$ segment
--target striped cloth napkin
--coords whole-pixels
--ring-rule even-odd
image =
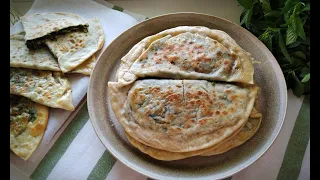
[[[42,180],[45,179],[75,179],[80,180],[84,179],[101,180],[105,179],[110,180],[144,180],[151,179],[130,169],[114,158],[106,149],[97,137],[89,119],[88,111],[86,102],[84,100],[79,111],[74,118],[66,122],[58,132],[48,146],[48,151],[35,169],[29,170],[28,176],[32,179]],[[278,137],[272,146],[262,157],[249,167],[229,178],[233,180],[275,180],[292,180],[296,179],[303,180],[310,179],[310,148],[310,142],[309,138],[310,130],[310,96],[298,98],[293,95],[291,89],[288,92],[288,106],[285,121]],[[146,17],[127,11],[120,7],[115,6],[103,0],[94,0],[97,2],[112,9],[120,11],[130,15],[139,21],[146,19]]]

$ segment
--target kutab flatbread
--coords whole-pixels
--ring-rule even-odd
[[[222,31],[199,26],[180,26],[175,28],[169,29],[145,38],[135,45],[122,59],[121,65],[117,72],[117,81],[123,85],[127,85],[132,83],[139,78],[148,77],[157,77],[175,79],[193,79],[230,82],[238,82],[248,84],[253,84],[253,78],[254,70],[252,62],[253,59],[250,54],[240,47],[229,35]]]
[[[249,139],[256,133],[259,128],[261,121],[262,116],[251,116],[258,113],[254,108],[250,115],[250,117],[246,124],[234,132],[234,133],[227,137],[222,141],[213,146],[203,149],[194,151],[186,152],[172,152],[164,150],[154,148],[146,145],[136,140],[127,133],[126,132],[126,136],[128,140],[133,146],[137,148],[142,152],[156,159],[165,161],[169,161],[182,159],[198,155],[203,156],[209,156],[223,153],[240,145],[244,143]]]
[[[71,111],[75,110],[74,109],[71,92],[71,85],[68,79],[60,72],[55,72],[38,70],[18,68],[10,68],[10,93],[13,94],[23,96],[28,98],[35,102],[51,107],[55,108],[59,108]]]
[[[89,76],[90,76],[95,64],[96,59],[95,55],[92,55],[91,57],[81,64],[71,71],[67,73],[76,73],[83,74]]]
[[[27,68],[43,70],[57,71],[61,71],[58,64],[57,60],[54,56],[46,46],[40,48],[34,49],[29,49],[25,44],[24,35],[25,37],[25,32],[20,32],[10,36],[10,67],[16,67]]]
[[[220,142],[240,128],[247,120],[251,112],[257,94],[258,88],[253,86],[240,86],[223,83],[213,83],[203,80],[174,80],[146,79],[136,81],[131,87],[127,86],[123,88],[117,83],[108,82],[108,84],[111,106],[118,120],[129,135],[140,142],[148,146],[158,149],[174,152],[185,152],[194,151],[210,147]]]
[[[87,60],[96,52],[101,49],[104,43],[104,36],[102,27],[97,19],[89,19],[88,21],[89,25],[88,32],[73,32],[60,36],[55,40],[46,40],[46,44],[54,55],[58,58],[58,63],[63,73],[68,72],[72,70]]]
[[[48,13],[37,13],[21,17],[21,21],[25,32],[26,32],[25,38],[26,44],[29,48],[33,48],[38,46],[39,44],[43,44],[46,39],[50,39],[54,38],[59,35],[64,34],[71,32],[78,31],[87,31],[88,25],[86,20],[80,16],[75,14],[62,12],[52,12]]]
[[[16,155],[25,160],[27,160],[32,154],[40,143],[46,129],[48,120],[48,116],[49,112],[48,107],[41,105],[30,100],[22,96],[10,95],[10,148]]]

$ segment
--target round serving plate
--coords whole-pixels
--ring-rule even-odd
[[[250,165],[262,156],[272,144],[276,138],[282,126],[285,116],[287,104],[287,90],[284,77],[279,65],[274,57],[264,44],[248,31],[238,25],[224,19],[209,15],[194,13],[176,13],[156,17],[137,24],[123,33],[112,42],[99,57],[91,76],[87,94],[88,98],[88,107],[90,119],[97,134],[100,139],[113,156],[126,165],[134,170],[154,179],[171,179],[175,180],[184,179],[220,179],[228,177],[242,170]],[[129,144],[125,136],[122,128],[118,122],[111,108],[108,95],[108,90],[107,85],[108,81],[115,81],[115,75],[123,56],[137,43],[144,38],[170,28],[178,26],[203,26],[224,31],[230,35],[242,48],[251,53],[256,60],[262,62],[255,65],[255,72],[254,77],[258,85],[261,89],[259,94],[258,109],[263,115],[263,118],[261,126],[257,133],[248,141],[240,146],[220,155],[205,157],[198,156],[176,161],[162,161],[154,159],[141,152]]]

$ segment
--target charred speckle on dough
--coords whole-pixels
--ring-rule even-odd
[[[223,62],[225,66],[225,71],[228,73],[230,73],[232,69],[232,62],[228,61],[230,60],[226,60]]]
[[[238,56],[234,53],[232,53],[227,55],[233,60],[239,59],[238,58]]]
[[[237,95],[231,95],[230,99],[233,101],[235,101],[237,99]]]
[[[206,124],[207,120],[205,119],[203,119],[199,121],[199,124],[202,125]]]
[[[216,110],[215,113],[216,115],[220,115],[220,111],[218,110]]]

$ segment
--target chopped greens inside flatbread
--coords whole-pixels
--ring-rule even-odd
[[[55,13],[49,12],[51,13],[39,13],[28,15],[21,17],[22,24],[26,33],[25,39],[26,41],[26,45],[30,48],[34,48],[41,44],[43,44],[45,40],[49,39],[53,39],[59,35],[66,34],[70,32],[79,31],[86,32],[89,25],[85,19],[78,15],[70,13],[57,12]]]
[[[22,96],[10,95],[10,148],[16,155],[25,160],[27,160],[32,154],[40,143],[45,131],[47,125],[49,112],[48,107],[41,105],[30,100]]]
[[[37,70],[32,69],[16,68],[10,68],[10,93],[26,97],[37,103],[45,105],[50,107],[57,108],[61,108],[66,110],[73,111],[74,109],[71,92],[71,85],[68,79],[60,72],[56,72]]]
[[[55,40],[46,40],[46,44],[54,55],[58,58],[58,62],[61,69],[64,73],[68,72],[72,70],[87,60],[96,52],[101,49],[104,43],[104,35],[103,30],[100,23],[98,19],[88,19],[89,26],[88,33],[82,32],[72,32],[59,37]]]
[[[58,64],[57,60],[47,47],[45,46],[32,50],[34,49],[29,49],[25,44],[24,35],[25,37],[25,32],[23,31],[18,33],[17,33],[10,36],[10,67],[18,67],[35,69],[44,70],[57,71],[61,71]]]

